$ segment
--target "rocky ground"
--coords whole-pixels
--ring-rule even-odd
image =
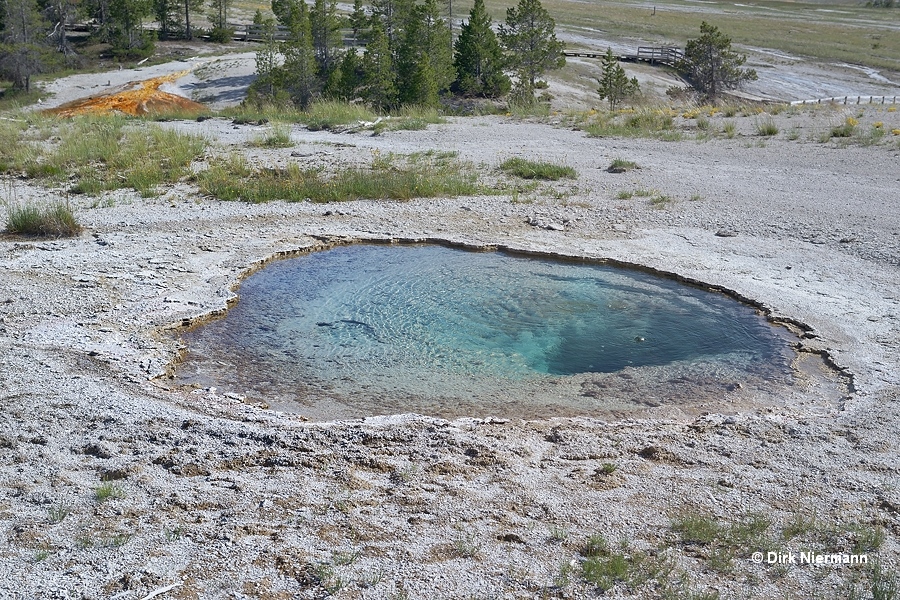
[[[225,203],[203,197],[187,182],[148,199],[117,191],[100,199],[74,198],[85,233],[68,241],[0,237],[0,537],[0,598],[145,598],[159,590],[161,598],[583,598],[600,596],[645,598],[866,598],[889,590],[899,564],[900,510],[896,430],[900,424],[900,223],[897,137],[872,145],[816,142],[820,131],[855,114],[862,127],[900,127],[900,116],[886,107],[787,111],[773,117],[783,133],[770,139],[755,135],[759,116],[737,117],[735,137],[705,136],[693,119],[677,118],[684,140],[590,138],[558,117],[534,123],[500,116],[450,120],[422,131],[331,133],[292,128],[293,147],[273,151],[247,147],[268,126],[236,125],[225,119],[165,124],[217,140],[211,155],[239,149],[260,165],[367,165],[374,153],[453,150],[486,180],[496,176],[496,164],[515,155],[575,166],[577,180],[543,185],[527,193],[403,202],[360,201],[338,205]],[[178,356],[180,325],[224,310],[242,276],[266,260],[337,241],[366,239],[438,241],[622,261],[720,287],[759,305],[800,331],[795,385],[784,388],[780,404],[762,407],[721,394],[692,411],[665,405],[629,417],[522,420],[499,418],[443,420],[414,414],[315,424],[207,389],[174,388],[164,376]],[[865,553],[869,565],[755,564],[753,552]],[[21,200],[61,194],[16,180],[5,191]],[[635,161],[641,168],[615,175],[605,169],[616,156]],[[670,200],[655,205],[646,197],[619,198],[619,191],[649,190]],[[709,119],[717,132],[725,122],[720,114]]]

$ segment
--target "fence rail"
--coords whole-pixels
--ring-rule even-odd
[[[827,104],[857,105],[864,104],[876,104],[880,105],[887,104],[897,104],[898,96],[842,96],[818,99],[792,101],[790,105]]]

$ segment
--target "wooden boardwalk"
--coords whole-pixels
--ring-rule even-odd
[[[644,62],[653,65],[661,65],[675,68],[679,62],[684,58],[684,53],[680,48],[672,46],[667,46],[655,47],[646,46],[638,48],[636,53],[615,55],[618,60],[624,62]],[[606,53],[588,52],[564,52],[563,54],[568,57],[578,57],[600,59],[604,57]]]

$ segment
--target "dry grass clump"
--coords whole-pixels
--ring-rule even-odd
[[[71,208],[67,203],[58,202],[42,206],[33,203],[15,204],[7,207],[8,215],[6,229],[9,233],[46,237],[72,237],[77,235],[84,229],[77,220]]]

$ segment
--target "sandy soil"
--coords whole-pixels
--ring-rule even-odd
[[[247,142],[266,129],[219,119],[164,124],[217,139],[216,154],[236,147],[261,164],[341,165],[367,163],[374,151],[456,150],[487,178],[504,158],[518,156],[563,162],[578,169],[577,181],[548,185],[526,195],[324,205],[220,203],[181,183],[152,200],[117,191],[103,199],[74,198],[86,233],[70,241],[0,238],[0,537],[0,598],[139,598],[176,583],[165,598],[322,598],[594,597],[598,590],[581,577],[579,549],[596,533],[675,567],[671,586],[684,598],[689,591],[718,592],[722,598],[847,597],[846,583],[869,573],[859,566],[772,566],[752,564],[751,551],[850,552],[864,530],[884,534],[867,552],[897,569],[900,514],[896,429],[900,426],[900,220],[897,140],[869,147],[814,144],[808,138],[846,113],[820,110],[777,115],[782,132],[797,127],[799,140],[756,138],[754,117],[739,119],[736,138],[673,142],[637,139],[593,139],[560,124],[517,121],[501,117],[460,119],[422,131],[340,134],[293,129],[293,149],[248,149]],[[426,240],[613,259],[729,289],[803,329],[796,380],[775,406],[752,408],[753,390],[707,402],[700,413],[665,404],[628,418],[517,420],[464,418],[449,421],[411,414],[322,424],[262,408],[216,389],[174,389],[164,375],[179,351],[179,325],[224,310],[243,273],[272,258],[350,238]],[[727,523],[757,513],[773,521],[767,535],[736,551],[731,569],[712,568],[712,547],[679,543],[670,523],[684,513],[711,515]],[[643,198],[616,199],[618,190],[654,189],[675,199],[660,210]],[[862,120],[900,128],[900,113],[868,108]],[[619,583],[614,597],[656,597],[665,590]],[[60,195],[20,181],[9,184],[20,199]],[[614,156],[636,161],[642,168],[622,175],[605,172]],[[800,521],[810,526],[783,540],[781,528]]]

